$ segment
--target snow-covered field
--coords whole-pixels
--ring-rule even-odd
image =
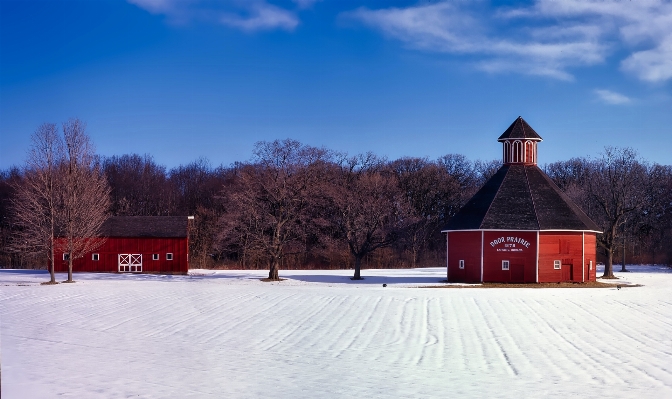
[[[473,398],[577,397],[586,398],[672,398],[672,273],[661,267],[631,266],[634,272],[620,275],[624,280],[645,285],[637,288],[530,289],[526,288],[482,289],[426,289],[417,286],[438,285],[446,269],[364,270],[362,283],[349,280],[352,271],[281,271],[282,283],[259,282],[268,272],[193,270],[189,276],[75,274],[76,284],[38,285],[49,278],[45,272],[0,270],[1,362],[2,398],[408,398],[448,397]]]

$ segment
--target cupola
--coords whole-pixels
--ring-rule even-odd
[[[503,145],[503,163],[506,165],[514,164],[533,165],[537,165],[537,145],[542,139],[520,115],[498,139]]]

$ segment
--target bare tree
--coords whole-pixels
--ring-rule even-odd
[[[605,263],[604,278],[614,278],[613,271],[613,259],[614,251],[618,245],[618,237],[623,233],[622,229],[627,217],[642,209],[647,199],[647,174],[646,167],[638,159],[637,153],[632,148],[622,148],[606,147],[602,157],[593,163],[586,182],[589,198],[595,204],[589,208],[588,215],[602,228],[603,233],[598,235],[597,242],[607,253],[607,262]]]
[[[278,272],[283,258],[292,247],[301,244],[307,221],[307,208],[311,205],[313,195],[317,195],[317,188],[322,180],[321,173],[324,169],[322,164],[328,156],[328,151],[304,145],[295,140],[289,140],[257,143],[254,153],[254,163],[238,167],[238,180],[237,185],[224,191],[227,214],[223,217],[220,241],[227,242],[235,236],[242,238],[245,246],[244,251],[266,257],[269,267],[269,280],[279,280]]]
[[[414,222],[408,200],[403,194],[392,171],[384,170],[384,164],[370,153],[351,158],[347,164],[340,169],[340,174],[333,182],[329,191],[333,206],[332,222],[347,245],[354,260],[355,271],[352,280],[361,280],[361,264],[364,257],[380,248],[387,247],[399,239],[405,227]]]
[[[433,237],[442,238],[440,232],[441,226],[447,219],[447,213],[451,210],[457,211],[461,205],[461,196],[462,192],[456,179],[448,173],[448,169],[442,165],[419,158],[402,158],[391,164],[403,194],[412,208],[414,222],[407,224],[403,242],[407,245],[411,253],[411,266],[416,267],[421,253],[427,248]]]
[[[98,248],[104,243],[104,238],[99,237],[99,229],[107,218],[110,205],[110,189],[100,163],[96,158],[93,146],[89,137],[86,133],[86,125],[78,119],[72,119],[63,124],[64,158],[60,166],[63,183],[60,192],[60,231],[64,239],[62,246],[63,252],[68,254],[68,278],[66,282],[73,282],[72,277],[73,261]]]
[[[14,222],[17,228],[15,232],[12,247],[17,251],[41,253],[47,257],[51,284],[56,284],[54,269],[55,238],[59,216],[59,193],[62,188],[62,179],[60,173],[60,165],[63,159],[63,147],[56,125],[44,123],[32,134],[32,144],[27,157],[23,178],[14,187],[14,196],[11,201],[11,205]]]
[[[162,216],[175,214],[176,191],[174,186],[168,179],[166,168],[157,164],[150,155],[125,154],[127,155],[109,157],[104,160],[104,170],[111,188],[112,206],[111,212],[116,216]]]

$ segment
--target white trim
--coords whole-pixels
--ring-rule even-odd
[[[540,238],[539,231],[537,231],[537,237],[536,256],[536,278],[535,282],[538,283],[539,283],[539,256]]]
[[[482,235],[481,250],[481,275],[480,282],[483,282],[484,280],[484,231],[482,231]]]
[[[510,271],[510,260],[502,260],[502,270]]]
[[[160,260],[160,255],[157,253],[153,253],[152,256],[152,260],[155,261]]]
[[[588,230],[580,230],[558,229],[537,230],[513,229],[462,229],[458,230],[441,230],[442,233],[452,232],[471,231],[498,231],[521,232],[576,232],[576,233],[580,232],[597,233],[601,235],[602,231]]]
[[[446,275],[446,280],[449,281],[449,244],[448,233],[446,233]]]
[[[585,232],[583,232],[582,237],[582,282],[585,282]]]
[[[458,261],[458,268],[461,269],[465,269],[465,261],[461,259],[461,260]]]
[[[99,258],[99,253],[92,253],[92,261],[99,261],[100,257]]]
[[[170,260],[172,261],[174,259],[173,254],[174,253],[166,253],[166,260]]]
[[[554,270],[561,270],[562,266],[562,261],[560,260],[554,260]]]
[[[142,272],[142,254],[118,254],[118,272]]]

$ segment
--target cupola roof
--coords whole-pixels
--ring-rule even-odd
[[[524,139],[529,140],[542,141],[542,139],[520,115],[509,127],[498,139],[498,141],[503,141],[509,139]]]

